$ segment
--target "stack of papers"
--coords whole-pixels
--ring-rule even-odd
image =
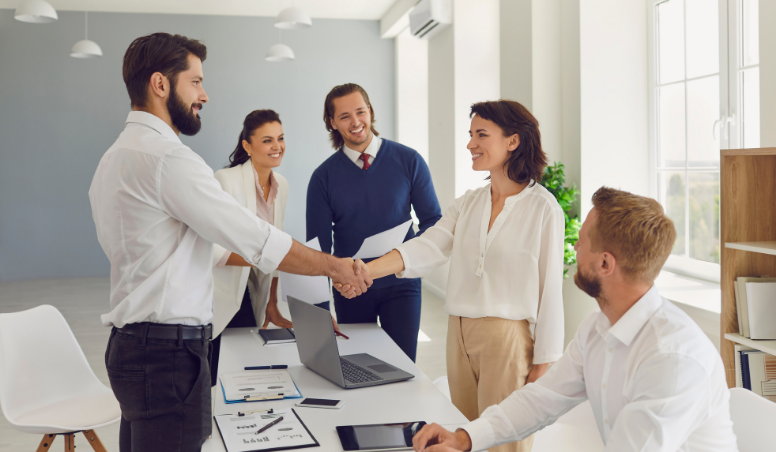
[[[214,416],[218,428],[227,451],[231,452],[270,451],[320,446],[318,442],[312,435],[293,409],[284,410],[277,410],[272,414],[259,413],[242,416],[233,415],[229,414]],[[258,434],[258,430],[282,416],[283,420],[264,431]]]
[[[301,394],[295,384],[288,370],[255,370],[237,373],[223,374],[220,378],[225,403],[234,403],[267,400],[273,400],[285,398],[300,398]]]

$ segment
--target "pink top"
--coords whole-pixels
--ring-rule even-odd
[[[274,225],[274,203],[278,194],[279,184],[271,171],[270,173],[270,179],[269,194],[266,202],[263,195],[263,190],[260,184],[258,176],[255,167],[251,164],[257,193],[256,196],[256,212],[258,217],[270,224]],[[224,267],[229,257],[232,253],[227,250],[217,264],[219,268]]]

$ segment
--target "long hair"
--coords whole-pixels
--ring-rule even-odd
[[[278,114],[275,111],[269,110],[255,110],[247,115],[243,123],[243,127],[240,133],[236,147],[229,158],[229,163],[228,167],[234,167],[242,164],[250,160],[250,156],[247,153],[242,144],[243,140],[250,142],[250,138],[254,131],[267,123],[276,122],[282,124]]]
[[[509,137],[515,134],[519,135],[519,145],[511,154],[504,165],[507,171],[507,176],[512,180],[520,184],[533,180],[535,183],[541,181],[547,162],[547,157],[541,146],[541,136],[538,122],[528,109],[518,102],[504,99],[496,101],[479,102],[472,105],[470,117],[477,115],[486,120],[492,121],[501,128],[505,137]]]
[[[348,83],[336,86],[326,95],[323,118],[326,129],[329,133],[330,140],[334,149],[338,150],[344,146],[344,140],[339,132],[332,127],[331,122],[335,115],[333,100],[346,96],[355,92],[359,92],[362,96],[369,110],[371,118],[370,128],[375,137],[380,135],[374,128],[375,118],[374,112],[367,93],[361,86],[353,83]]]

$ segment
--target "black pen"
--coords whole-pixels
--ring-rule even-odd
[[[271,422],[267,425],[259,429],[256,434],[259,434],[265,431],[282,421],[285,417],[281,416]]]
[[[286,369],[289,367],[286,365],[271,365],[269,366],[248,366],[244,367],[244,370],[259,370],[278,369]]]

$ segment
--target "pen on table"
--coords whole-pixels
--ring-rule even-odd
[[[265,431],[282,421],[284,418],[282,415],[265,426],[259,429],[256,434],[259,434]]]
[[[274,410],[271,408],[267,409],[263,409],[247,411],[242,412],[238,412],[238,416],[242,417],[248,414],[251,414],[259,412],[266,412],[266,414],[273,414]]]
[[[335,330],[335,334],[349,340],[349,337],[340,332]]]
[[[259,370],[278,369],[286,369],[289,367],[286,365],[269,365],[267,366],[248,366],[244,367],[244,370]]]

